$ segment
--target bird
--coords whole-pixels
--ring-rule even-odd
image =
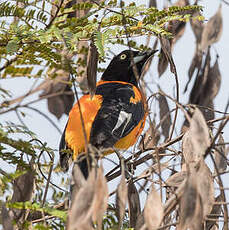
[[[138,83],[138,79],[142,72],[146,63],[153,55],[158,50],[152,50],[143,52],[130,50],[124,50],[119,54],[114,56],[102,75],[101,80],[97,82],[95,93],[92,97],[90,94],[83,95],[70,111],[68,120],[61,138],[59,147],[60,161],[61,168],[66,172],[69,168],[69,158],[73,158],[74,161],[86,151],[85,140],[85,134],[88,142],[97,149],[104,155],[114,152],[114,149],[121,150],[125,150],[134,145],[143,130],[145,123],[147,114],[145,97],[141,91]],[[79,167],[85,178],[87,178],[89,173],[87,158],[78,162]],[[84,123],[85,132],[83,131],[82,118]],[[68,148],[72,153],[72,157],[69,153]],[[80,114],[81,109],[82,119]]]

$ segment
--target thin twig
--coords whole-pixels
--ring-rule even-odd
[[[221,177],[219,173],[219,171],[214,158],[211,153],[210,155],[211,159],[214,165],[215,171],[216,169],[217,176],[219,183],[219,184],[221,188],[220,191],[221,189],[221,194],[223,198],[224,201],[226,201],[226,197],[225,192],[223,187],[223,183]],[[227,230],[228,230],[228,208],[226,204],[223,204],[224,212],[224,222],[225,220],[224,229]]]
[[[3,114],[13,111],[18,108],[23,107],[27,107],[27,106],[38,102],[42,100],[57,96],[64,95],[72,95],[72,92],[58,92],[56,93],[55,93],[44,96],[39,97],[39,98],[29,102],[23,105],[20,105],[20,104],[6,110],[1,111],[0,114],[0,115]],[[12,104],[17,102],[21,100],[22,100],[22,98],[26,97],[26,95],[22,95],[24,96],[19,97],[14,100],[10,101],[9,105],[10,104],[11,104],[12,101]],[[7,100],[5,103],[8,105],[8,104]],[[2,103],[0,106],[0,107],[2,106],[3,107]],[[37,91],[39,90],[36,90],[37,88],[35,90]]]
[[[118,14],[123,16],[123,13],[121,13],[117,11],[111,9],[107,7],[103,6],[94,0],[91,0],[91,2],[92,2],[101,8],[102,8],[112,13]],[[136,21],[140,21],[138,19],[131,16],[127,16],[127,17]]]
[[[167,59],[170,64],[170,69],[173,74],[174,74],[175,78],[176,86],[176,109],[173,122],[172,125],[171,131],[169,136],[168,140],[171,140],[172,138],[173,132],[174,132],[177,119],[178,111],[178,105],[177,103],[179,103],[179,85],[178,76],[175,64],[172,56],[171,49],[169,50],[168,51],[166,46],[165,48],[165,43],[163,41],[163,37],[159,36],[160,41],[161,43],[161,47]]]
[[[75,79],[72,74],[70,74],[72,79],[73,83],[74,92],[76,97],[77,103],[79,110],[80,118],[82,127],[83,133],[85,144],[85,151],[87,155],[89,153],[88,144],[87,136],[86,131],[84,120],[81,107],[79,99],[77,90],[76,89],[75,83]]]
[[[177,204],[179,199],[182,195],[184,191],[186,184],[186,183],[184,180],[182,183],[177,189],[174,194],[170,197],[168,201],[167,200],[164,206],[164,216],[167,216],[174,207]]]
[[[56,4],[57,9],[54,16],[52,17],[49,23],[46,27],[46,29],[49,29],[58,15],[59,12],[64,1],[65,0],[61,0],[60,3],[61,4],[57,6]]]
[[[32,110],[38,113],[50,122],[57,131],[61,134],[62,132],[59,128],[55,123],[55,122],[50,119],[46,114],[37,109],[33,107],[27,106],[20,106],[31,110]]]
[[[116,172],[115,172],[119,167],[120,166],[116,166],[105,175],[106,178],[108,182],[121,175],[121,171],[120,170]],[[161,151],[171,145],[181,140],[184,134],[181,134],[181,135],[163,144],[158,146],[157,148]],[[148,154],[137,161],[133,163],[135,167],[143,163],[147,160],[152,159],[152,154]],[[134,157],[136,157],[140,156],[143,152],[153,150],[157,149],[156,148],[156,147],[154,148],[149,148],[144,151],[141,150],[134,154]],[[125,160],[125,163],[131,160],[133,156],[131,156]]]
[[[9,60],[7,60],[5,64],[0,68],[0,73],[2,71],[9,66],[14,62],[17,61],[18,57],[18,55],[19,55],[23,54],[21,53],[19,54],[13,58]]]
[[[38,157],[38,169],[45,180],[48,181],[48,179],[44,174],[41,169],[41,166],[39,161],[42,154],[43,154],[44,150],[42,150]],[[45,149],[45,145],[39,140],[34,138],[32,139],[28,142],[32,142],[35,141],[41,144],[44,149]],[[56,185],[49,180],[49,183],[60,190],[64,192],[68,192],[67,191]],[[49,156],[51,160],[52,157],[48,151],[46,149],[46,152]]]
[[[206,159],[206,156],[210,153],[212,148],[214,147],[216,140],[221,133],[224,128],[229,120],[229,116],[226,116],[226,117],[221,123],[217,131],[217,132],[213,138],[210,145],[207,149],[204,156]]]
[[[52,155],[50,158],[51,160],[51,165],[49,169],[47,181],[45,188],[44,194],[41,206],[42,207],[44,206],[46,199],[49,187],[49,184],[51,180],[51,175],[53,171],[53,166],[54,158]],[[48,155],[50,156],[50,154]]]
[[[221,0],[222,2],[229,6],[229,2],[228,2],[225,0]]]

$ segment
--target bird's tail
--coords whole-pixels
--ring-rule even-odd
[[[59,148],[59,149],[60,165],[64,172],[67,172],[69,168],[69,161],[71,157],[71,154],[65,152],[62,150],[66,150],[67,148],[65,140],[65,132],[67,125],[68,124],[66,124],[63,134],[62,134],[60,143]]]
[[[83,153],[85,154],[80,154],[77,158],[76,164],[78,165],[81,171],[85,178],[86,179],[88,178],[90,170],[92,166],[92,162],[93,160],[91,155],[89,154],[87,154]]]
[[[89,170],[90,166],[89,167],[88,162],[89,164],[91,163],[87,161],[89,160],[85,157],[84,157],[77,162],[77,163],[81,171],[85,178],[86,179],[87,179],[89,174]]]

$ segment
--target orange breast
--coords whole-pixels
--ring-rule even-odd
[[[73,155],[73,159],[75,160],[78,154],[84,151],[85,151],[85,143],[82,124],[80,117],[79,106],[78,108],[78,103],[76,103],[70,113],[68,122],[65,134],[65,139],[68,147],[72,149],[74,153]],[[102,103],[102,96],[98,95],[94,95],[92,99],[90,95],[83,95],[85,96],[81,97],[79,101],[83,117],[86,133],[87,137],[87,141],[89,141],[91,127],[97,113]]]

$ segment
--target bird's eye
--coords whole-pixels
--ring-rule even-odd
[[[126,59],[127,55],[126,54],[122,54],[120,57],[121,61],[122,60]]]

